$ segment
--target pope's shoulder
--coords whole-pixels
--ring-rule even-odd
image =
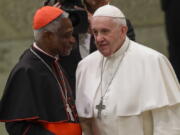
[[[128,50],[128,54],[131,56],[132,54],[132,56],[136,56],[136,58],[145,59],[158,59],[163,57],[167,57],[165,56],[161,53],[151,48],[139,43],[132,41],[131,42],[130,46]]]
[[[153,56],[160,55],[164,55],[159,52],[145,45],[132,41],[131,42],[130,50],[138,53],[139,51],[139,55],[155,55]]]

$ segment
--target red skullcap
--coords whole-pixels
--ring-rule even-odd
[[[36,30],[41,28],[45,26],[54,20],[58,17],[63,14],[64,11],[58,8],[50,6],[45,6],[37,10],[34,16],[33,23],[33,28]]]

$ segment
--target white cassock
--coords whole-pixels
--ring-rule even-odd
[[[167,58],[158,52],[147,47],[141,45],[126,38],[126,39],[123,45],[116,53],[109,57],[105,57],[98,51],[91,54],[81,61],[78,66],[76,74],[76,92],[77,90],[76,99],[76,105],[79,116],[81,120],[81,124],[83,129],[84,135],[180,135],[180,86],[175,74]],[[101,111],[101,119],[97,118],[98,111],[96,107],[100,102],[101,96],[104,96],[103,105],[105,105],[105,109]]]

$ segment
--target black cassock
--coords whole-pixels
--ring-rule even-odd
[[[44,65],[40,59],[38,59],[29,49],[24,52],[19,61],[13,69],[9,76],[2,98],[0,102],[0,121],[6,122],[6,128],[10,135],[22,135],[23,133],[26,135],[53,135],[51,133],[41,126],[40,122],[53,122],[70,121],[68,115],[65,110],[65,103],[61,93],[60,88],[55,78],[48,68]],[[51,67],[54,60],[53,58],[48,56],[36,49],[32,48],[34,52],[35,52]],[[72,96],[71,91],[68,91],[68,102],[71,107],[73,114],[75,118],[75,122],[78,122],[77,113],[75,109],[75,105]]]

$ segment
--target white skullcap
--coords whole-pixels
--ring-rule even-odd
[[[110,5],[106,5],[104,6],[103,6],[97,9],[93,15],[94,17],[97,16],[103,16],[110,17],[121,18],[125,18],[125,16],[122,12],[121,10],[114,6]]]

